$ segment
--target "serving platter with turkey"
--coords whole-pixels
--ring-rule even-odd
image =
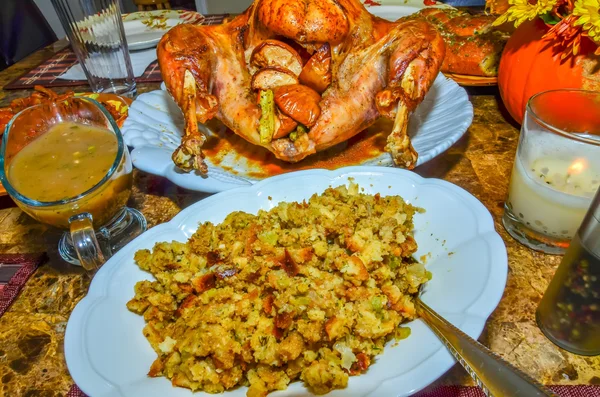
[[[127,143],[135,148],[133,160],[138,168],[165,176],[183,187],[210,192],[223,190],[276,174],[307,168],[333,168],[362,164],[393,165],[411,169],[444,151],[462,136],[472,121],[472,108],[465,91],[439,74],[446,47],[437,30],[423,18],[408,18],[392,22],[370,14],[358,0],[328,1],[297,0],[293,1],[257,0],[246,12],[223,25],[213,26],[181,25],[170,30],[158,45],[158,57],[167,90],[142,95],[135,101],[123,130]],[[171,164],[164,162],[166,151],[171,151]],[[150,108],[163,114],[146,112]]]

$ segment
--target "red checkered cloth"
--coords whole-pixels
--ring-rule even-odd
[[[438,387],[418,393],[415,397],[485,397],[485,395],[481,389],[477,387],[451,386],[438,386]],[[547,387],[560,397],[600,397],[600,386],[577,385],[573,386],[556,385],[552,386]]]
[[[485,397],[485,395],[480,388],[472,386],[439,386],[429,391],[424,391],[416,394],[414,397]],[[589,386],[585,385],[569,386],[558,385],[556,386],[549,386],[550,389],[560,397],[600,397],[600,386]],[[88,397],[75,385],[73,385],[65,397]]]
[[[29,278],[41,263],[42,264],[47,258],[45,254],[0,254],[0,317],[5,313],[17,296]]]
[[[58,77],[64,73],[78,62],[76,57],[69,47],[59,52],[36,67],[22,75],[2,88],[6,90],[23,89],[33,88],[36,85],[41,85],[45,87],[64,87],[85,85],[87,81],[79,80],[65,80]],[[161,82],[162,78],[157,61],[153,61],[146,69],[141,77],[136,77],[136,82],[140,83],[149,82]],[[204,25],[214,25],[221,24],[229,14],[214,14],[205,16],[201,23]]]

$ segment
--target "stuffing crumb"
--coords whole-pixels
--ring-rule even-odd
[[[347,386],[349,377],[365,372],[388,341],[407,338],[411,330],[400,325],[415,318],[414,297],[420,286],[432,277],[413,257],[418,247],[413,237],[413,216],[417,209],[398,196],[369,195],[360,193],[357,184],[331,188],[303,203],[280,203],[269,211],[260,210],[256,215],[233,211],[221,224],[203,223],[187,242],[159,242],[150,250],[140,250],[135,255],[136,265],[154,275],[155,281],[144,280],[135,284],[135,297],[126,304],[130,310],[143,316],[146,322],[143,332],[158,356],[147,373],[151,377],[165,376],[176,386],[217,394],[240,385],[248,386],[247,397],[265,396],[271,391],[285,389],[291,381],[302,380],[313,393],[321,394]]]

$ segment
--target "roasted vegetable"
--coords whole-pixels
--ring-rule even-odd
[[[261,109],[261,116],[259,122],[259,131],[261,143],[267,143],[272,140],[275,129],[275,111],[274,94],[272,90],[264,90],[259,92],[259,105]]]
[[[277,110],[277,116],[275,121],[276,127],[275,132],[273,136],[273,139],[281,138],[287,135],[298,127],[298,123],[288,116],[284,114]]]
[[[298,84],[298,78],[291,72],[289,70],[277,67],[268,67],[256,72],[252,78],[251,87],[255,90],[269,90],[284,85]]]
[[[331,52],[329,44],[327,42],[319,48],[309,60],[303,68],[299,76],[300,83],[308,86],[321,94],[331,83]]]
[[[321,97],[316,91],[309,87],[299,84],[278,87],[274,89],[274,99],[281,112],[287,115],[296,121],[310,128],[315,124],[321,112],[319,105]]]
[[[296,141],[299,137],[308,132],[308,130],[305,126],[301,125],[298,125],[297,129],[291,133],[290,133],[289,137],[291,141]]]
[[[296,77],[302,72],[302,60],[300,56],[292,47],[287,44],[277,40],[266,40],[256,47],[252,53],[250,60],[251,64],[259,68],[272,67],[278,67],[292,71]]]

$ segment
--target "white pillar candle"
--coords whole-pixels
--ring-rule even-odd
[[[514,215],[524,224],[535,231],[558,239],[571,239],[577,230],[583,218],[600,183],[600,176],[586,158],[567,159],[553,156],[545,156],[536,158],[528,164],[523,164],[518,155],[514,164],[509,191],[509,207]]]

